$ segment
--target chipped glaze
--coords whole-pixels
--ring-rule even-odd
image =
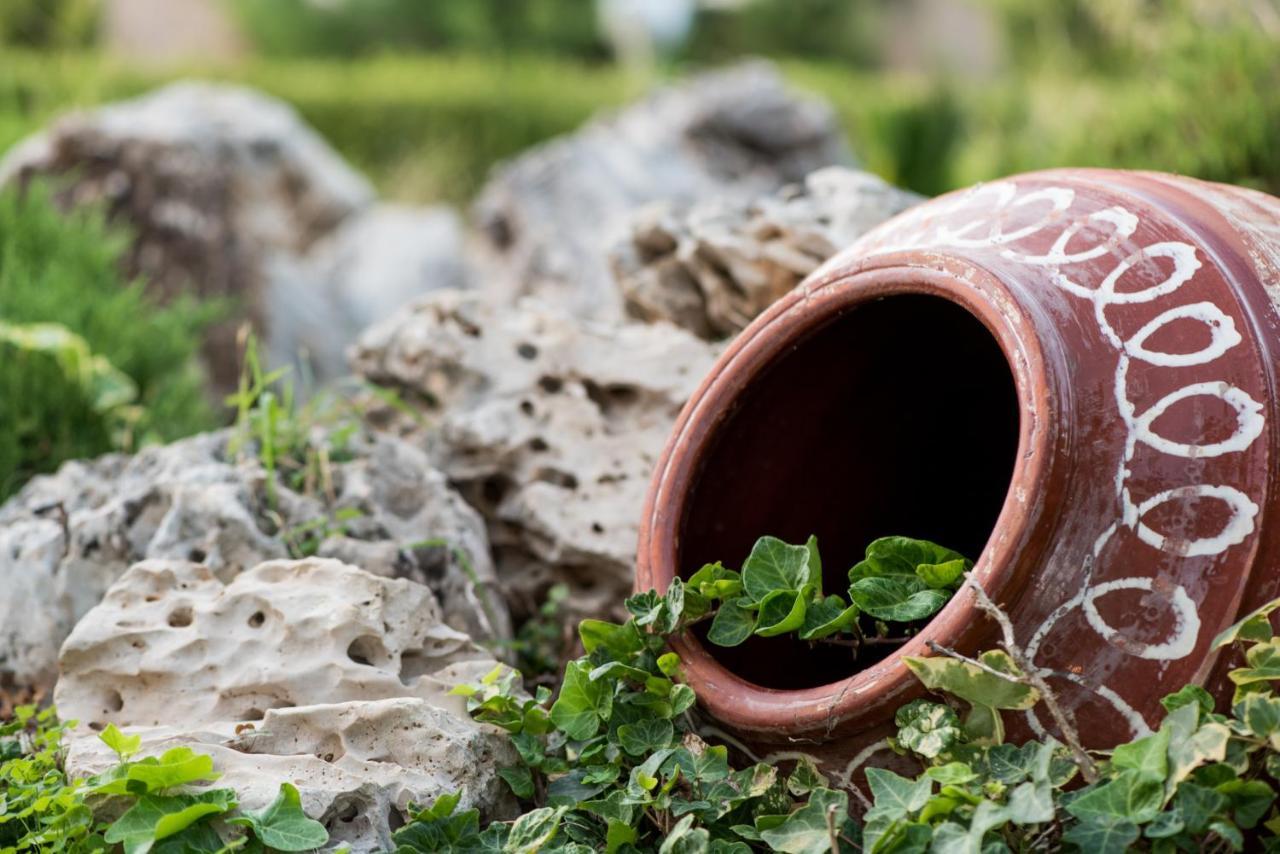
[[[642,526],[636,586],[664,588],[671,577],[697,568],[678,565],[684,505],[709,442],[741,396],[776,358],[828,316],[895,293],[926,293],[951,299],[976,315],[999,342],[1017,387],[1021,418],[1018,457],[1003,508],[974,572],[989,593],[1010,613],[1026,653],[1076,713],[1085,742],[1101,748],[1147,733],[1163,714],[1158,699],[1191,680],[1226,696],[1225,664],[1208,648],[1214,635],[1244,611],[1280,594],[1280,523],[1267,524],[1275,501],[1278,403],[1275,388],[1280,346],[1280,202],[1262,194],[1167,175],[1096,170],[1060,170],[1019,176],[944,196],[891,220],[833,258],[735,340],[683,412],[653,480]],[[808,751],[848,784],[865,762],[877,760],[895,708],[921,692],[899,658],[927,654],[926,639],[974,653],[995,643],[995,630],[963,592],[895,656],[816,688],[788,692],[752,685],[721,666],[694,638],[677,639],[689,680],[712,715],[761,755]],[[1047,732],[1052,723],[1036,708],[1010,725],[1014,739]]]

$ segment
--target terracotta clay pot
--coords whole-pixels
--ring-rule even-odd
[[[1159,699],[1190,681],[1228,697],[1224,661],[1209,650],[1213,636],[1247,610],[1280,594],[1277,368],[1280,356],[1280,201],[1255,192],[1161,174],[1065,169],[1024,175],[940,197],[888,222],[834,258],[735,339],[684,410],[656,471],[641,526],[637,587],[665,589],[670,579],[716,559],[738,567],[759,535],[772,534],[796,543],[817,534],[829,591],[847,588],[846,572],[873,538],[894,533],[931,539],[976,558],[976,576],[1013,619],[1019,641],[1075,714],[1085,743],[1104,748],[1144,733],[1163,716]],[[928,654],[927,639],[971,654],[996,646],[997,630],[964,590],[901,650],[869,665],[852,662],[847,651],[774,638],[723,650],[690,637],[675,642],[706,711],[757,755],[809,752],[846,784],[880,748],[899,705],[924,693],[900,659]],[[1053,729],[1044,709],[1006,715],[1012,740]]]

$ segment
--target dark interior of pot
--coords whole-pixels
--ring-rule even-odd
[[[847,594],[847,573],[873,539],[893,534],[930,539],[975,559],[983,549],[999,515],[1013,472],[1019,440],[1018,398],[1008,362],[991,332],[962,306],[940,297],[905,293],[859,304],[798,341],[757,377],[713,437],[686,504],[679,542],[678,564],[686,577],[707,561],[739,569],[758,536],[769,534],[797,544],[815,533],[823,559],[825,592]],[[781,638],[752,638],[736,649],[705,645],[733,673],[756,684],[777,689],[800,689],[836,682],[893,652],[888,646],[864,651],[855,662],[848,648]]]

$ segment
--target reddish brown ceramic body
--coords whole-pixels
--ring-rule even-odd
[[[984,588],[1012,615],[1019,641],[1077,715],[1085,742],[1103,748],[1142,733],[1161,718],[1160,697],[1191,681],[1225,695],[1224,662],[1209,649],[1214,635],[1252,607],[1280,594],[1280,506],[1277,502],[1277,366],[1280,362],[1280,201],[1258,193],[1161,174],[1066,169],[1025,175],[944,196],[900,215],[837,256],[738,336],[684,410],[655,473],[642,523],[636,587],[664,589],[673,576],[695,570],[682,545],[703,535],[687,526],[715,517],[690,506],[715,443],[745,396],[770,379],[773,364],[804,347],[815,329],[896,294],[929,294],[957,304],[982,323],[1008,362],[1018,404],[1017,452],[1003,505],[975,568]],[[695,638],[677,640],[688,678],[710,715],[760,755],[798,750],[814,755],[842,780],[851,781],[892,728],[893,710],[922,692],[900,660],[926,654],[930,638],[970,654],[995,645],[996,630],[963,592],[901,651],[852,676],[833,671],[829,685],[781,691],[755,685],[726,668]],[[1014,739],[1053,726],[1041,708],[1026,715],[1007,714]],[[822,451],[835,461],[867,451],[830,441]],[[983,411],[944,414],[947,418],[982,419]],[[925,408],[899,417],[939,417]],[[865,369],[849,363],[830,371]],[[761,478],[762,498],[773,485]]]

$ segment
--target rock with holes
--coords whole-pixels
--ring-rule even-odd
[[[102,204],[113,220],[128,224],[133,235],[124,262],[129,275],[142,275],[155,292],[166,296],[194,288],[201,296],[230,298],[270,336],[271,319],[266,316],[267,261],[276,254],[299,254],[374,199],[372,188],[284,103],[244,87],[181,81],[140,97],[72,114],[14,147],[0,163],[0,183],[24,182],[39,176],[58,176],[60,200],[67,205]],[[219,389],[233,389],[237,373],[236,320],[220,325],[207,340],[206,355]]]
[[[330,828],[332,848],[346,843],[356,852],[390,850],[390,831],[405,820],[410,803],[425,804],[441,794],[465,789],[468,804],[501,818],[514,806],[497,770],[517,760],[504,733],[476,723],[466,714],[462,699],[449,693],[456,684],[477,681],[495,666],[494,658],[464,634],[446,625],[431,590],[412,581],[376,576],[332,559],[264,562],[224,584],[209,566],[179,561],[146,561],[133,566],[79,623],[62,648],[55,700],[62,715],[79,720],[66,765],[73,776],[97,773],[115,762],[93,733],[111,723],[142,736],[146,755],[184,743],[213,756],[220,784],[237,790],[243,808],[258,809],[272,801],[282,779],[298,785],[306,811]]]
[[[570,582],[577,611],[598,612],[617,606],[629,589],[641,506],[656,457],[680,408],[711,363],[717,348],[670,324],[618,324],[584,321],[528,300],[512,308],[499,308],[472,292],[437,292],[367,332],[353,352],[354,366],[366,379],[405,391],[429,410],[430,430],[411,423],[433,459],[486,518],[509,603],[526,612],[553,580]]]
[[[622,316],[622,301],[608,269],[607,249],[625,235],[630,215],[645,204],[661,200],[749,199],[800,179],[818,167],[852,162],[832,109],[826,103],[788,91],[780,75],[767,63],[757,62],[703,75],[659,92],[615,114],[593,121],[572,135],[541,145],[498,170],[479,196],[475,212],[487,251],[486,286],[509,296],[535,295],[581,316],[610,319]]]
[[[330,449],[331,463],[311,478],[285,478],[269,491],[267,474],[249,445],[236,454],[228,446],[231,430],[205,434],[129,456],[117,455],[67,463],[53,475],[36,478],[0,508],[0,580],[9,592],[0,598],[0,679],[18,685],[53,681],[58,647],[76,622],[135,561],[152,558],[196,561],[226,582],[263,560],[313,552],[350,561],[380,575],[407,577],[425,583],[438,598],[446,623],[483,641],[509,635],[509,617],[498,593],[483,520],[448,484],[420,449],[390,436],[360,430],[348,437],[339,431],[317,434],[317,445]]]
[[[803,182],[746,202],[716,199],[685,205],[661,202],[642,210],[632,221],[630,234],[612,251],[611,262],[629,314],[645,321],[668,320],[710,340],[731,336],[838,251],[875,226],[922,200],[919,196],[893,187],[872,174],[838,166],[812,172]]]

